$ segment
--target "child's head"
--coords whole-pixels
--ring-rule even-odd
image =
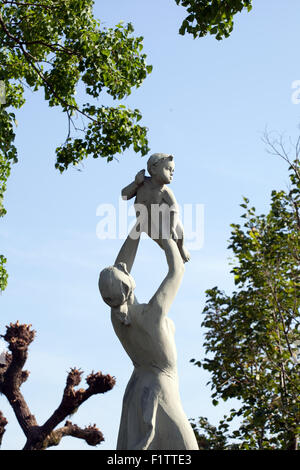
[[[161,153],[156,153],[151,155],[147,163],[147,169],[149,173],[153,178],[158,176],[162,178],[164,183],[170,183],[174,170],[175,166],[174,162],[174,158],[172,155]]]

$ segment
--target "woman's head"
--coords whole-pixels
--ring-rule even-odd
[[[108,267],[102,270],[100,274],[99,281],[99,289],[102,297],[105,303],[112,307],[118,307],[126,302],[129,298],[133,292],[135,288],[135,282],[133,278],[128,271],[125,263],[118,263],[117,265]]]

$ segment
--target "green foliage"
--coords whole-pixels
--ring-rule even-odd
[[[85,139],[70,139],[69,137],[63,147],[57,148],[57,161],[56,166],[61,172],[71,164],[75,165],[90,155],[97,159],[99,155],[107,158],[107,161],[111,161],[114,154],[126,149],[132,145],[135,151],[140,152],[144,155],[148,152],[146,133],[146,129],[136,125],[141,118],[141,114],[136,108],[134,111],[127,109],[122,105],[112,108],[106,107],[96,108],[93,106],[88,105],[83,108],[86,113],[96,118],[92,122],[88,124]]]
[[[4,266],[6,262],[6,258],[2,255],[0,255],[0,293],[2,290],[3,292],[7,285],[7,280],[8,276]]]
[[[57,160],[56,166],[61,172],[90,155],[94,158],[102,157],[110,161],[118,154],[131,147],[136,152],[145,155],[149,150],[146,134],[147,129],[139,124],[142,116],[137,109],[131,110],[122,105],[109,107],[87,103],[81,106],[75,101],[76,89],[80,83],[88,96],[98,100],[104,93],[111,96],[112,100],[121,100],[129,95],[133,87],[139,87],[153,68],[146,64],[146,57],[143,53],[143,37],[133,37],[134,30],[131,24],[125,25],[121,23],[112,28],[100,27],[100,22],[93,17],[93,0],[18,0],[0,2],[0,72],[1,94],[5,86],[5,96],[1,96],[0,109],[0,216],[4,216],[3,198],[12,163],[17,162],[17,151],[14,145],[16,120],[15,115],[10,109],[18,109],[25,104],[24,87],[29,87],[33,92],[41,88],[50,107],[59,106],[66,115],[67,122],[66,133],[66,141],[56,148]],[[81,117],[83,129],[78,129],[75,120],[77,116]]]
[[[251,10],[252,8],[252,0],[179,0],[175,0],[177,4],[187,8],[189,14],[184,20],[179,31],[183,36],[186,32],[192,34],[194,38],[202,37],[208,34],[208,33],[215,36],[218,41],[228,37],[232,31],[234,23],[233,18],[236,14],[244,9]]]
[[[199,417],[198,421],[194,420],[191,420],[191,424],[196,437],[199,448],[199,450],[231,450],[236,449],[239,447],[228,443],[228,438],[226,435],[228,425],[222,422],[218,427],[211,425],[205,417]]]
[[[257,215],[254,207],[249,204],[249,200],[245,197],[241,206],[245,211],[242,217],[244,221],[243,225],[233,224],[229,248],[233,251],[235,259],[232,270],[237,289],[229,296],[215,287],[207,291],[207,301],[204,310],[205,319],[202,324],[206,329],[204,346],[207,354],[206,359],[196,364],[211,372],[212,397],[216,406],[217,399],[237,398],[241,406],[231,410],[230,416],[224,418],[223,425],[238,417],[242,420],[241,427],[227,436],[238,440],[240,447],[246,449],[296,449],[300,429],[300,331],[300,167],[298,156],[289,166],[291,187],[288,192],[272,191],[270,210],[267,215]]]

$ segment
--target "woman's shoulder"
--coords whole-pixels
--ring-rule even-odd
[[[155,324],[159,323],[159,321],[162,317],[162,313],[159,308],[159,306],[154,305],[150,302],[148,303],[138,304],[134,304],[129,307],[129,312],[131,324],[135,323],[146,328],[146,324],[149,328],[149,322]]]
[[[130,318],[131,324],[133,320],[142,316],[144,312],[144,310],[147,304],[135,303],[128,306],[128,314]]]

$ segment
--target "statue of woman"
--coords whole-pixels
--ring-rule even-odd
[[[169,269],[165,278],[149,303],[139,304],[134,294],[135,282],[130,274],[139,243],[139,237],[134,236],[134,227],[121,249],[113,266],[106,268],[100,273],[99,288],[104,301],[111,307],[111,318],[114,330],[126,352],[133,362],[134,369],[124,395],[122,413],[116,450],[198,450],[197,442],[190,424],[183,410],[179,393],[177,367],[177,356],[174,338],[175,327],[173,322],[167,315],[181,283],[184,271],[184,265],[175,241],[171,239],[164,239],[162,242]]]

